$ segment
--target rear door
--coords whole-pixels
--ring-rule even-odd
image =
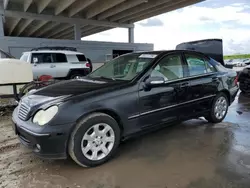
[[[50,53],[32,53],[31,62],[32,66],[33,74],[34,79],[36,79],[41,76],[44,75],[49,75],[53,77],[57,76],[56,75],[55,73],[56,73],[54,69],[53,64],[52,54]]]
[[[61,53],[52,53],[53,61],[51,68],[52,68],[55,73],[54,73],[56,78],[63,78],[67,76],[69,72],[70,68],[70,66],[67,60],[67,58],[65,54]]]
[[[152,126],[158,124],[166,123],[177,120],[179,115],[179,105],[186,102],[186,95],[188,88],[188,81],[185,80],[185,75],[181,53],[173,53],[163,57],[153,69],[149,76],[154,77],[154,76],[161,77],[165,78],[165,83],[149,89],[144,89],[144,81],[140,85],[139,95],[140,113],[140,125],[144,128]]]
[[[204,111],[208,110],[211,100],[216,94],[218,90],[218,85],[222,83],[221,82],[220,77],[216,69],[210,64],[209,59],[205,56],[199,53],[191,52],[186,52],[182,55],[184,55],[184,59],[186,64],[186,69],[188,76],[189,85],[189,89],[187,95],[188,105],[185,106],[187,107],[181,110],[183,110],[182,114],[186,116],[191,116],[195,113],[201,113]]]

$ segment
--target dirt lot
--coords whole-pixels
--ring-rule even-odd
[[[250,182],[250,99],[240,94],[234,103],[230,108],[229,112],[224,122],[215,125],[209,124],[203,119],[187,121],[181,124],[165,128],[165,129],[133,139],[121,144],[118,153],[115,158],[105,165],[96,168],[88,169],[81,168],[76,165],[70,160],[44,161],[36,157],[28,150],[21,145],[16,137],[12,132],[11,115],[0,116],[0,187],[6,187],[13,188],[17,187],[26,188],[71,188],[75,187],[92,188],[249,188]]]

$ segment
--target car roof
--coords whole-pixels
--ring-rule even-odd
[[[196,53],[201,54],[205,56],[207,56],[207,55],[201,52],[190,50],[162,50],[158,51],[144,51],[143,53],[143,51],[131,53],[132,54],[157,54],[155,55],[165,54],[177,52],[183,52]]]
[[[85,55],[83,53],[74,51],[62,50],[40,50],[36,51],[28,51],[23,53],[62,53],[68,55]]]

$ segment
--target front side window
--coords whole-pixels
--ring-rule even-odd
[[[32,55],[32,63],[39,63],[37,64],[42,63],[50,63],[54,62],[52,60],[52,54],[48,53],[35,53],[33,54]]]
[[[190,76],[193,76],[200,75],[208,73],[215,72],[216,70],[211,64],[202,57],[197,55],[191,54],[185,54],[185,57],[188,65],[189,71]]]
[[[98,78],[98,77],[114,79],[127,80],[131,80],[134,78],[144,70],[157,56],[156,54],[129,54],[127,55],[121,56],[112,60],[109,62],[107,62],[101,67],[89,75],[90,78]]]
[[[150,76],[152,77],[156,76],[163,77],[165,81],[169,81],[178,79],[183,78],[183,68],[182,64],[181,55],[177,54],[173,54],[175,55],[169,55],[160,60],[160,61],[156,67],[152,71]]]

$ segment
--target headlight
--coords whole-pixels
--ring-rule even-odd
[[[33,119],[33,123],[35,123],[41,126],[43,126],[48,123],[48,122],[52,120],[52,118],[56,115],[58,111],[58,107],[56,106],[52,106],[45,110],[39,110],[35,115]]]

